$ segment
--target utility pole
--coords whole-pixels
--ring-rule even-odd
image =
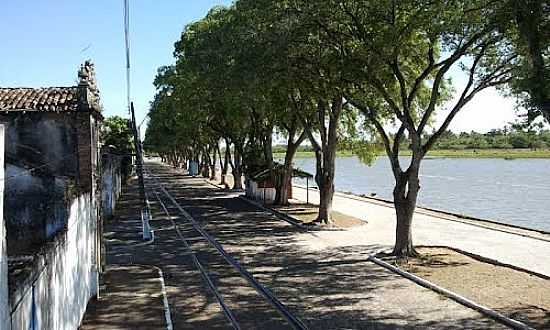
[[[131,102],[130,111],[131,109],[131,115],[132,129],[134,137],[134,143],[136,154],[136,170],[138,178],[140,198],[143,203],[143,206],[146,206],[146,202],[144,182],[143,162],[141,146],[140,138],[137,129],[133,102]]]
[[[130,105],[131,117],[131,121],[132,129],[134,137],[134,143],[136,155],[136,171],[138,178],[140,200],[142,203],[142,209],[141,213],[143,228],[143,240],[150,240],[152,237],[149,225],[150,213],[149,207],[146,196],[145,192],[144,179],[144,169],[143,154],[142,147],[139,134],[137,127],[135,118],[135,114],[133,102],[131,102]]]

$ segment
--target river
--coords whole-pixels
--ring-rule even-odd
[[[424,160],[421,166],[421,188],[418,205],[500,222],[546,231],[550,231],[550,159],[518,159],[514,160],[494,159],[478,159],[430,158]],[[338,157],[336,163],[336,190],[368,195],[375,193],[378,198],[391,199],[394,180],[387,157],[381,157],[370,167],[363,164],[355,157]],[[298,158],[294,161],[296,166],[310,173],[315,174],[315,158]]]

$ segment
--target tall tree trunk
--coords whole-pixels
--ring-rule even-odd
[[[235,190],[241,190],[243,189],[242,180],[242,155],[239,147],[235,144],[234,153],[233,171],[232,172],[234,181],[233,188]]]
[[[272,140],[273,128],[271,125],[271,127],[265,130],[265,134],[263,146],[264,155],[266,162],[267,167],[271,169],[272,167],[273,169],[273,159],[272,144]]]
[[[323,158],[318,180],[318,184],[320,196],[319,214],[316,222],[324,224],[332,224],[332,219],[331,214],[334,191],[335,191],[334,185],[335,167],[335,158],[337,143],[335,135],[334,137],[329,139],[329,143],[322,149],[324,149],[320,156]]]
[[[544,2],[540,0],[515,0],[516,10],[516,21],[518,25],[521,40],[524,45],[530,68],[529,76],[528,89],[535,106],[541,111],[545,119],[550,123],[550,106],[549,83],[547,78],[549,70],[544,59],[544,50],[547,46],[544,39],[544,33],[542,25],[544,11],[542,7]]]
[[[334,192],[334,187],[333,180],[329,181],[323,183],[321,187],[319,187],[320,200],[319,209],[319,213],[316,222],[327,224],[332,224],[332,207]]]
[[[211,149],[211,145],[206,145],[208,146],[204,147],[203,154],[203,172],[202,174],[204,178],[210,178],[211,174],[212,164]]]
[[[417,201],[418,193],[420,189],[419,180],[419,162],[413,161],[408,170],[396,176],[396,184],[393,191],[394,203],[397,218],[396,233],[396,240],[392,254],[398,257],[406,257],[419,255],[414,248],[412,236],[412,223]]]
[[[320,198],[319,213],[317,218],[313,223],[328,224],[332,224],[332,219],[331,215],[334,190],[335,160],[338,141],[338,129],[340,118],[343,108],[343,97],[335,97],[329,105],[320,100],[318,103],[318,109],[317,113],[318,117],[319,132],[321,139],[320,145],[314,137],[310,126],[302,119],[309,138],[314,148],[316,155],[316,172],[315,179],[319,188]],[[326,120],[328,117],[328,129],[326,126]],[[331,109],[326,109],[328,105]]]
[[[337,133],[341,113],[343,108],[343,99],[341,96],[333,99],[330,108],[328,132],[324,133],[324,137],[322,139],[322,155],[321,185],[319,188],[320,196],[319,215],[316,221],[325,224],[332,224],[332,218],[331,214],[334,191],[335,163],[337,144],[338,146],[338,131]],[[325,131],[324,125],[322,125],[323,131]],[[323,118],[319,118],[321,122]]]
[[[226,178],[228,171],[231,154],[230,156],[230,150],[229,145],[226,144],[224,159],[223,165],[222,163],[222,159],[221,154],[219,149],[218,151],[220,154],[221,177],[221,179],[220,184],[228,188],[228,186],[226,182]]]
[[[219,149],[213,146],[212,145],[211,149],[213,153],[210,166],[211,175],[210,176],[210,180],[215,180],[216,178],[216,170],[217,154],[217,150]],[[217,145],[217,142],[216,143]]]
[[[288,205],[289,196],[289,192],[292,184],[292,179],[293,169],[292,164],[293,160],[298,148],[306,137],[306,133],[304,130],[296,142],[294,142],[295,130],[296,132],[295,125],[288,132],[288,139],[283,170],[277,184],[276,188],[275,205]]]

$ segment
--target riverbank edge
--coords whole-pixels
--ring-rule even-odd
[[[499,222],[495,220],[479,218],[471,216],[438,209],[421,206],[417,206],[415,212],[426,215],[434,216],[443,220],[459,222],[476,226],[483,228],[522,236],[544,241],[550,242],[550,232],[547,231]],[[393,201],[386,199],[375,197],[362,196],[349,192],[336,191],[335,194],[342,197],[379,205],[391,208],[394,208]],[[306,187],[298,184],[293,184],[293,187],[300,188],[306,190]],[[496,227],[500,227],[509,228],[510,230],[495,228]],[[318,191],[313,186],[308,189]],[[527,232],[523,234],[521,231]]]
[[[493,319],[498,322],[507,326],[518,329],[533,329],[522,322],[502,314],[491,308],[477,302],[469,299],[455,292],[437,284],[423,277],[414,274],[400,267],[392,266],[376,256],[384,250],[379,250],[368,257],[368,260],[389,271],[416,284],[454,301],[470,309],[475,310],[488,317]],[[418,247],[436,247],[445,248],[467,256],[479,262],[487,263],[499,267],[504,267],[528,274],[546,280],[550,280],[548,276],[510,264],[503,263],[495,259],[489,258],[449,246],[432,246],[422,245]],[[272,214],[278,218],[288,223],[302,231],[315,235],[314,232],[324,230],[312,230],[300,224],[296,218],[292,216],[278,211],[269,206],[247,198],[243,196],[239,196],[240,199],[255,207]],[[204,181],[208,184],[220,190],[225,190],[225,188],[216,182],[205,178]],[[343,193],[337,191],[335,194],[345,197],[351,197]],[[361,199],[366,199],[358,196],[356,196]],[[387,201],[381,201],[387,203]]]

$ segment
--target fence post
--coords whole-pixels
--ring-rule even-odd
[[[8,330],[11,326],[9,302],[8,279],[7,243],[6,232],[3,214],[4,205],[3,204],[3,199],[5,179],[4,161],[5,139],[4,141],[5,133],[5,126],[0,123],[0,328]]]
[[[309,177],[306,177],[306,204],[309,204]]]

